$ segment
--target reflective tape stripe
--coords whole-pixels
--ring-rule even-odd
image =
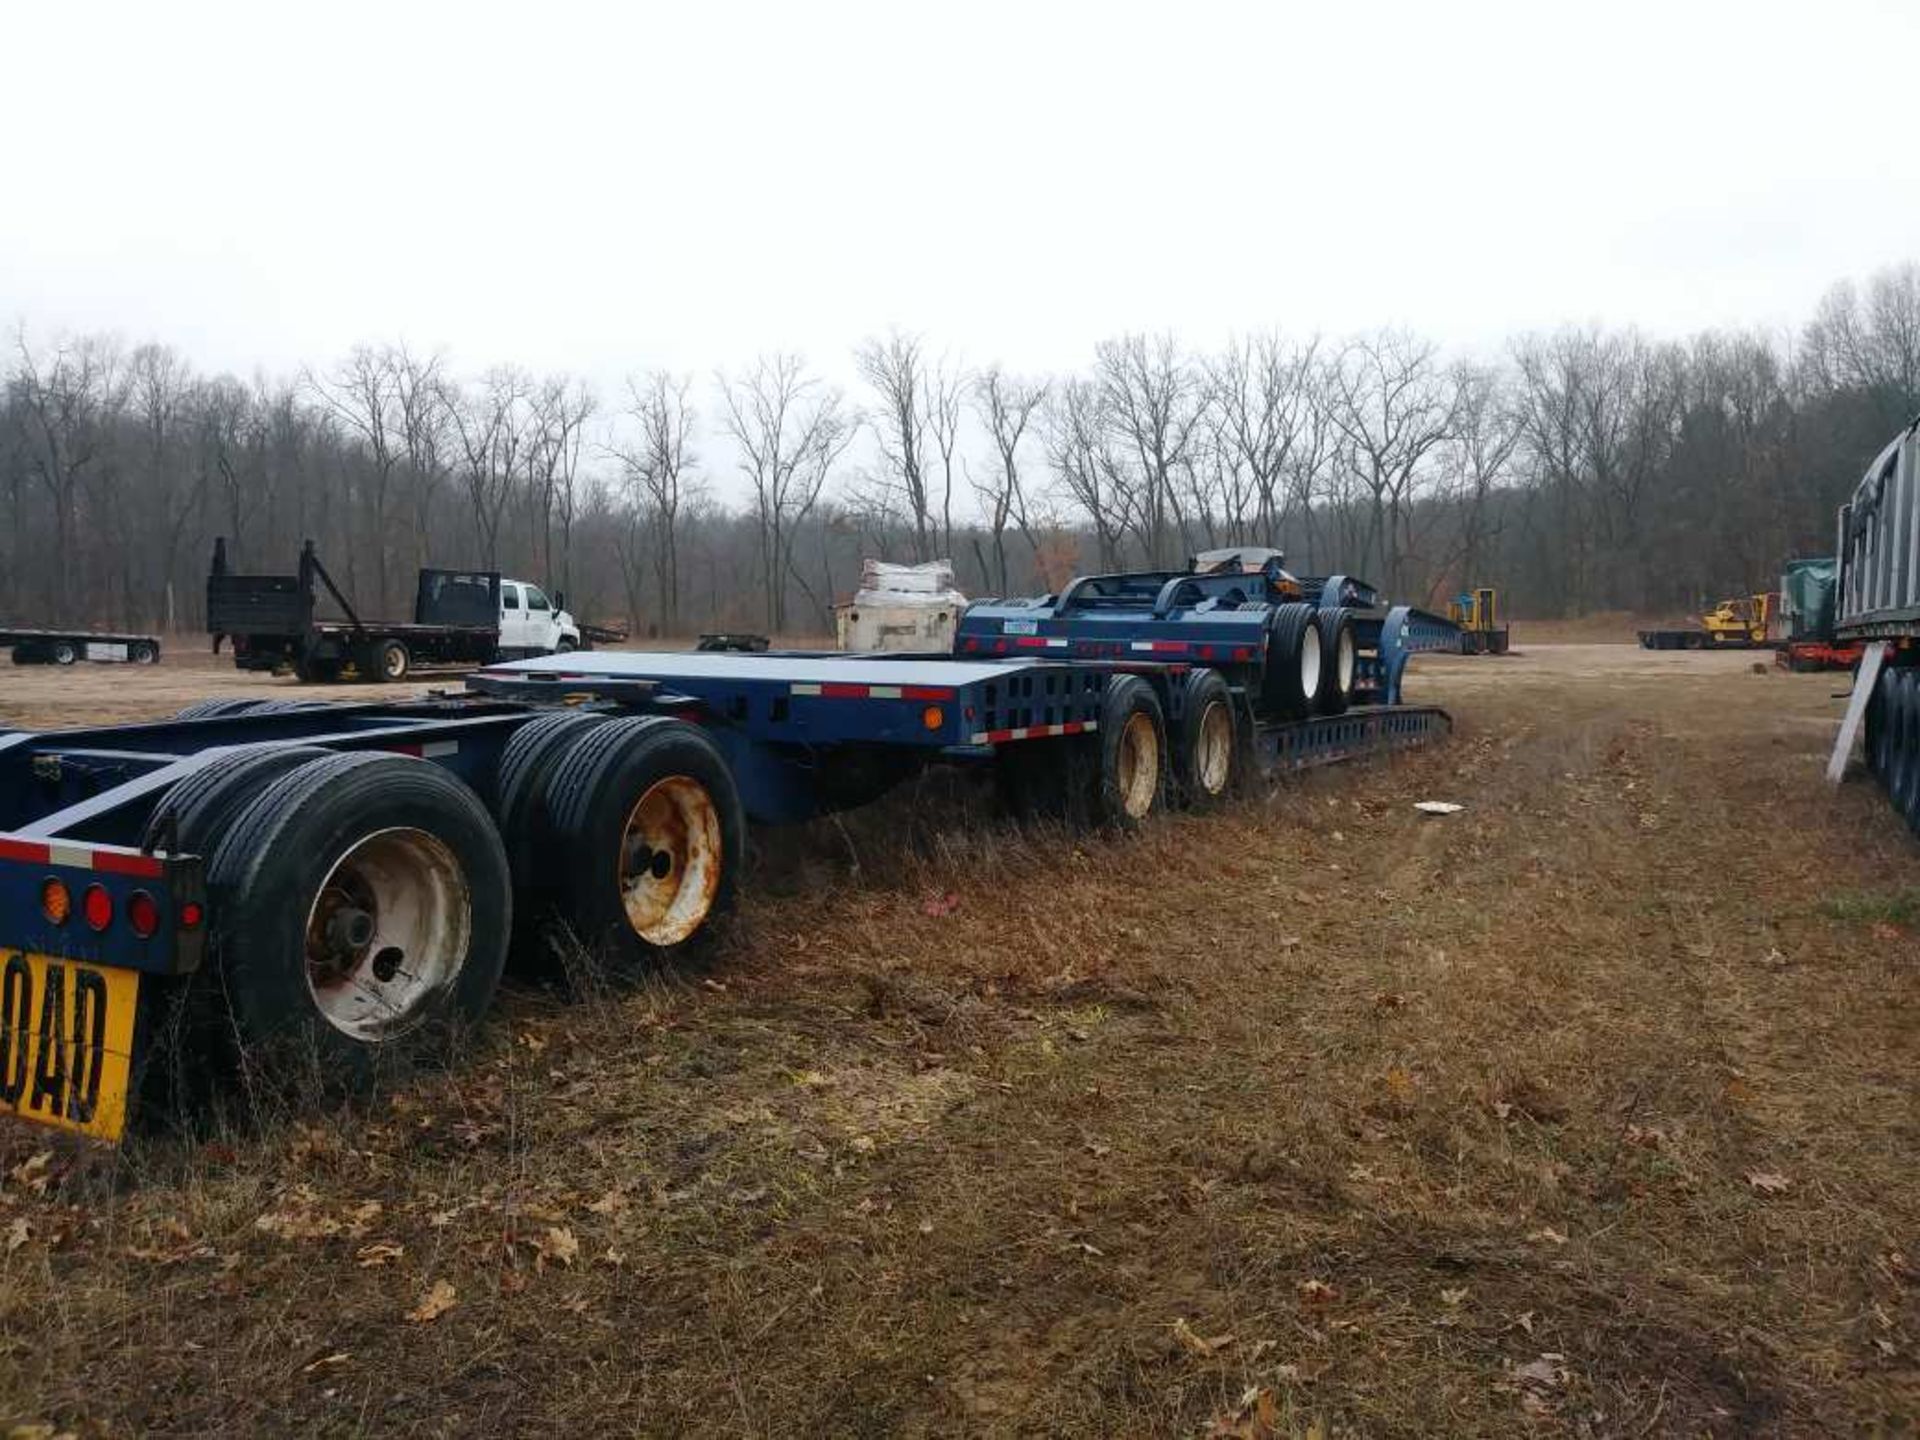
[[[64,842],[37,842],[0,838],[0,862],[8,861],[152,878],[160,877],[164,872],[164,865],[158,858],[126,850],[93,848]]]
[[[957,692],[951,687],[923,686],[869,685],[827,682],[795,682],[788,687],[791,696],[850,699],[952,700]]]
[[[1036,738],[1046,738],[1094,732],[1098,727],[1097,722],[1088,721],[1049,725],[1021,727],[974,733],[969,740],[973,744],[997,744]]]

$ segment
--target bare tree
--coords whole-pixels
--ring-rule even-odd
[[[1113,451],[1106,401],[1101,389],[1093,380],[1071,379],[1054,391],[1045,411],[1047,455],[1051,466],[1068,496],[1092,525],[1101,569],[1111,572],[1120,569],[1120,552],[1127,512],[1126,482],[1121,463]]]
[[[1296,506],[1310,504],[1310,487],[1291,491],[1286,482],[1298,446],[1312,443],[1314,426],[1312,381],[1320,344],[1317,338],[1295,346],[1272,332],[1230,341],[1224,351],[1205,365],[1212,399],[1210,428],[1215,446],[1232,472],[1228,484],[1236,540],[1276,545]],[[1246,531],[1240,530],[1242,482],[1252,511]]]
[[[18,371],[15,386],[28,439],[29,466],[53,504],[56,541],[55,596],[60,609],[67,612],[85,591],[82,554],[77,544],[82,483],[90,468],[100,463],[113,438],[113,426],[126,400],[123,356],[117,343],[106,336],[59,341],[50,356],[35,356],[22,329],[17,334]]]
[[[883,481],[886,488],[896,487],[905,503],[911,531],[914,560],[933,559],[934,507],[927,468],[927,374],[920,336],[894,331],[885,339],[868,339],[855,350],[855,363],[862,378],[879,398],[874,425],[885,470]],[[875,496],[866,502],[874,509],[885,510],[886,500]]]
[[[639,437],[636,447],[620,452],[630,486],[635,490],[648,521],[654,551],[658,622],[667,634],[678,631],[680,589],[679,546],[680,512],[699,462],[690,449],[697,415],[690,403],[691,376],[674,376],[665,371],[649,371],[628,381],[630,403],[627,412],[637,426]]]
[[[377,603],[381,614],[389,609],[389,557],[393,528],[389,521],[389,499],[395,470],[401,458],[400,439],[404,426],[400,405],[401,385],[395,352],[357,345],[331,376],[322,377],[309,369],[305,381],[313,393],[336,418],[363,442],[371,478],[371,527]]]
[[[940,549],[942,558],[951,558],[953,549],[953,521],[954,471],[963,413],[966,379],[964,367],[943,359],[922,375],[922,408],[939,464]]]
[[[527,442],[528,406],[532,388],[530,377],[514,367],[497,367],[486,375],[478,389],[460,395],[452,412],[463,461],[462,478],[478,543],[488,568],[498,568],[502,521]]]
[[[972,485],[991,540],[992,562],[988,580],[1003,597],[1010,589],[1005,535],[1011,519],[1038,553],[1029,515],[1021,465],[1021,446],[1050,389],[1047,382],[1009,377],[997,363],[976,376],[972,388],[973,407],[995,450],[985,480],[973,479]]]
[[[1105,421],[1128,460],[1125,470],[1115,467],[1108,476],[1126,524],[1136,534],[1149,566],[1159,568],[1172,564],[1174,530],[1179,521],[1178,476],[1191,463],[1208,402],[1199,374],[1169,334],[1156,337],[1134,334],[1101,343],[1096,350],[1095,374]]]
[[[834,465],[849,447],[855,431],[840,392],[807,373],[802,358],[789,352],[763,355],[739,377],[718,376],[725,412],[724,427],[740,450],[740,469],[752,485],[768,626],[774,632],[782,631],[787,624],[786,588],[789,577],[806,589],[807,585],[794,569],[793,549],[796,533],[818,502]]]
[[[1331,421],[1351,448],[1351,455],[1368,502],[1365,552],[1378,567],[1378,577],[1391,592],[1400,585],[1409,550],[1413,500],[1428,455],[1453,432],[1452,396],[1438,361],[1436,345],[1403,332],[1387,331],[1350,341],[1331,371]]]

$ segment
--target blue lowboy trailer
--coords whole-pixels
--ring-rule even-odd
[[[1356,580],[1296,580],[1270,551],[1201,556],[1185,572],[1084,577],[1051,597],[970,606],[951,654],[887,655],[793,652],[590,652],[499,665],[468,677],[465,690],[404,703],[208,700],[160,723],[0,734],[0,1112],[113,1140],[142,1105],[169,1101],[231,1071],[351,1091],[392,1054],[436,1056],[487,1010],[511,949],[534,965],[589,954],[614,967],[680,956],[710,941],[734,906],[748,822],[787,823],[866,803],[931,764],[981,768],[1013,811],[1128,830],[1165,805],[1207,809],[1253,778],[1423,742],[1449,730],[1444,711],[1400,704],[1401,675],[1412,653],[1459,649],[1451,623],[1408,607],[1388,607]]]

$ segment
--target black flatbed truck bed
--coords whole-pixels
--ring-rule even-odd
[[[208,628],[217,654],[223,640],[231,640],[235,665],[242,670],[293,670],[302,680],[328,682],[342,679],[350,669],[364,679],[400,681],[418,665],[474,667],[493,662],[499,650],[500,576],[495,572],[421,571],[413,621],[365,621],[322,564],[311,541],[305,543],[294,575],[241,575],[229,570],[224,540],[217,540],[207,583]],[[344,619],[322,618],[315,612],[322,587],[344,613]],[[420,618],[438,611],[449,618],[439,621]]]

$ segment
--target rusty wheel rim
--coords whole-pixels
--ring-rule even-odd
[[[1228,704],[1216,698],[1208,704],[1203,712],[1196,739],[1194,774],[1199,787],[1208,795],[1217,796],[1224,792],[1231,778],[1233,738],[1233,720]]]
[[[1121,805],[1127,817],[1136,820],[1144,819],[1151,810],[1159,786],[1160,752],[1159,737],[1151,717],[1143,711],[1135,711],[1124,723],[1118,745],[1117,781]]]
[[[650,785],[630,811],[621,836],[618,879],[622,904],[629,926],[643,940],[659,947],[685,941],[699,929],[711,912],[723,871],[723,843],[719,814],[707,789],[689,776],[671,776]]]

